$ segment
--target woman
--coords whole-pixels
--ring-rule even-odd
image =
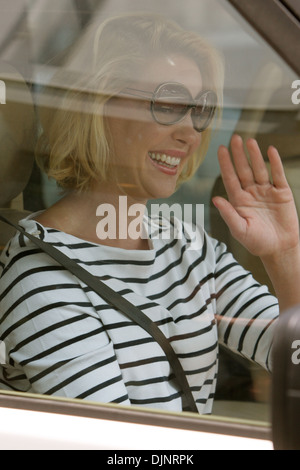
[[[200,413],[209,413],[212,408],[218,368],[218,341],[270,370],[270,354],[275,321],[279,312],[277,300],[238,265],[223,245],[212,239],[201,229],[202,245],[199,250],[189,249],[192,235],[189,227],[176,218],[166,222],[180,236],[167,240],[161,237],[146,236],[148,218],[137,236],[130,236],[129,226],[135,214],[132,207],[145,207],[148,200],[170,196],[182,182],[194,174],[208,148],[213,111],[216,103],[221,104],[222,67],[218,54],[195,34],[182,31],[176,24],[158,17],[139,15],[129,15],[107,21],[97,31],[94,49],[94,73],[87,82],[75,86],[75,92],[70,91],[55,114],[44,118],[44,139],[47,143],[47,153],[39,157],[42,166],[66,191],[66,195],[52,207],[21,222],[22,227],[59,249],[137,306],[158,325],[170,341],[181,362]],[[34,247],[31,242],[16,235],[2,257],[1,298],[1,339],[6,345],[6,362],[0,377],[2,388],[115,403],[139,405],[176,411],[182,410],[181,394],[169,364],[161,348],[146,332],[108,304],[87,286]],[[299,301],[300,259],[298,221],[291,192],[286,182],[278,152],[271,146],[268,153],[273,179],[271,183],[257,143],[252,139],[246,143],[252,161],[249,166],[241,137],[233,136],[231,144],[235,170],[225,147],[219,149],[220,166],[229,199],[215,198],[214,202],[235,237],[250,251],[261,258],[271,278],[282,310]],[[116,236],[109,237],[99,229],[99,214],[103,216],[107,207],[113,207],[116,215]],[[120,211],[120,196],[126,196],[128,214]]]

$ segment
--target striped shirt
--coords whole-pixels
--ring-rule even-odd
[[[87,286],[21,235],[17,233],[3,252],[0,261],[0,341],[3,357],[0,369],[0,388],[49,395],[156,408],[174,411],[182,411],[181,394],[170,366],[161,348],[147,332],[109,305]],[[211,238],[205,231],[201,231],[202,246],[200,250],[190,249],[193,233],[190,228],[176,219],[170,222],[182,236],[167,240],[157,236],[149,239],[149,250],[126,250],[88,242],[54,229],[45,228],[33,220],[34,215],[20,222],[24,229],[56,247],[138,307],[155,322],[167,337],[181,362],[200,413],[211,413],[218,371],[218,342],[271,370],[270,355],[273,331],[278,313],[278,303],[265,286],[260,286],[234,259],[223,244]]]

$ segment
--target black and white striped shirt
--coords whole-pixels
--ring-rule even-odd
[[[17,234],[2,254],[0,268],[0,338],[5,346],[5,364],[0,367],[0,388],[27,392],[108,402],[178,411],[182,409],[181,397],[171,368],[160,346],[142,329],[113,308],[84,284],[38,249],[33,243]],[[200,413],[211,413],[218,371],[218,341],[270,370],[270,353],[274,324],[278,314],[277,300],[232,258],[225,246],[202,232],[202,248],[198,251],[189,248],[190,234],[177,219],[174,223],[185,236],[167,240],[153,238],[149,243],[150,250],[140,251],[125,250],[87,242],[57,230],[45,228],[35,222],[33,216],[20,222],[27,232],[34,233],[66,254],[137,306],[157,324],[169,339],[183,366]]]

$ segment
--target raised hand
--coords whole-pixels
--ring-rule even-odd
[[[243,141],[240,136],[234,135],[231,141],[232,161],[227,147],[220,146],[218,156],[223,180],[228,197],[228,201],[219,197],[214,198],[213,201],[234,237],[251,253],[261,257],[277,257],[299,246],[299,223],[292,193],[285,176],[283,166],[278,151],[273,147],[268,148],[268,157],[270,164],[270,175],[258,145],[254,139],[248,139],[246,145],[249,155],[248,160]]]

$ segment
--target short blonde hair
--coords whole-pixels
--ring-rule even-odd
[[[150,57],[157,57],[169,53],[181,54],[192,59],[198,65],[204,85],[215,91],[218,97],[218,109],[222,109],[223,71],[223,62],[218,52],[196,33],[184,30],[173,21],[157,15],[144,14],[128,14],[108,19],[99,26],[95,34],[91,72],[67,86],[68,90],[59,103],[54,102],[51,107],[44,108],[42,115],[43,132],[38,144],[37,161],[48,176],[54,178],[63,189],[88,189],[94,180],[108,181],[113,175],[109,134],[105,120],[105,105],[109,99],[131,84],[136,70],[146,66]],[[211,135],[211,127],[203,132],[200,148],[188,162],[178,180],[178,185],[192,177],[203,160],[209,146]],[[68,75],[67,81],[74,79]]]

